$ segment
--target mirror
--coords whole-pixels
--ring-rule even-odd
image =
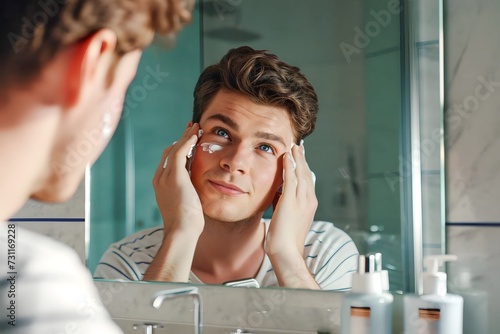
[[[433,135],[435,130],[442,131],[439,83],[440,77],[440,42],[426,44],[409,38],[430,39],[421,29],[412,35],[408,25],[429,18],[421,11],[438,12],[433,18],[439,23],[439,2],[428,1],[425,9],[420,2],[413,2],[413,14],[403,11],[398,0],[363,1],[342,1],[320,0],[309,2],[294,0],[269,1],[259,0],[207,0],[197,3],[193,23],[182,31],[172,51],[156,44],[145,50],[135,79],[129,88],[120,125],[107,149],[91,170],[90,238],[87,263],[92,273],[100,258],[109,245],[137,231],[162,224],[151,181],[164,149],[179,137],[191,117],[193,88],[203,68],[218,61],[231,48],[242,45],[268,50],[290,64],[300,67],[317,91],[320,108],[315,132],[305,140],[308,163],[317,176],[316,191],[319,204],[315,219],[332,222],[351,236],[361,253],[382,252],[385,269],[389,270],[391,291],[412,291],[414,287],[413,268],[414,250],[421,247],[422,238],[418,239],[422,210],[438,226],[423,230],[432,238],[442,238],[442,209],[426,211],[426,194],[442,188],[442,171],[438,148],[425,156],[426,161],[439,161],[430,167],[439,178],[430,180],[432,187],[415,189],[416,182],[426,186],[425,174],[411,142]],[[419,100],[433,111],[428,115],[420,114],[415,99]],[[439,37],[439,24],[426,22],[426,28]],[[422,191],[418,207],[411,206]],[[431,93],[422,95],[419,88]],[[437,84],[426,84],[427,79]],[[414,82],[419,73],[420,81]]]

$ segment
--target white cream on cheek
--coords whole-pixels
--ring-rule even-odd
[[[217,151],[219,151],[223,149],[223,146],[220,145],[215,143],[210,143],[206,142],[199,145],[202,147],[203,151],[209,152],[209,154],[211,154]]]

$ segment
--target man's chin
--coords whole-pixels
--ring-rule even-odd
[[[211,210],[206,210],[204,207],[204,213],[206,217],[215,222],[231,224],[236,223],[236,224],[251,221],[256,217],[259,217],[259,220],[262,216],[263,212],[258,212],[244,211],[239,208],[222,208],[218,207],[215,211],[213,207]]]
[[[60,203],[65,202],[72,198],[76,191],[79,185],[69,185],[67,184],[63,185],[59,184],[57,185],[52,185],[45,187],[39,191],[34,193],[29,197],[32,199],[40,202],[51,203]]]
[[[33,194],[31,197],[32,200],[35,200],[40,202],[56,204],[58,203],[62,203],[68,200],[72,197],[73,194],[63,194],[59,193],[57,194],[49,193],[43,192],[45,193],[41,193]]]

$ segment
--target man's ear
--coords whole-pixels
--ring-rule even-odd
[[[85,89],[91,87],[98,85],[106,88],[111,84],[113,77],[110,81],[109,75],[114,75],[113,67],[115,66],[115,51],[117,44],[117,36],[112,30],[106,29],[101,29],[95,33],[75,45],[69,64],[65,83],[66,91],[65,107],[72,107],[81,99]]]

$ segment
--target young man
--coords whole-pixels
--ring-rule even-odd
[[[71,0],[59,1],[18,0],[0,2],[0,223],[0,308],[3,312],[0,327],[0,333],[121,333],[100,302],[90,274],[73,250],[44,236],[29,232],[7,221],[29,198],[50,202],[60,202],[69,199],[80,184],[87,164],[95,161],[108,142],[119,120],[125,92],[135,74],[142,49],[152,42],[155,32],[166,34],[175,33],[191,19],[191,4],[176,0],[113,1],[109,0]],[[70,152],[81,152],[77,160]]]
[[[241,47],[229,51],[218,64],[210,66],[201,74],[194,92],[194,111],[192,120],[181,139],[166,149],[153,180],[157,201],[164,223],[163,227],[142,231],[112,245],[105,254],[95,272],[94,277],[134,280],[185,282],[216,284],[248,278],[255,278],[260,286],[340,290],[350,290],[352,273],[357,267],[357,248],[347,234],[327,222],[313,222],[317,206],[313,176],[306,161],[302,140],[314,130],[318,108],[316,92],[299,69],[282,62],[276,55],[246,47]],[[272,219],[262,219],[265,211],[271,204],[274,208]]]

